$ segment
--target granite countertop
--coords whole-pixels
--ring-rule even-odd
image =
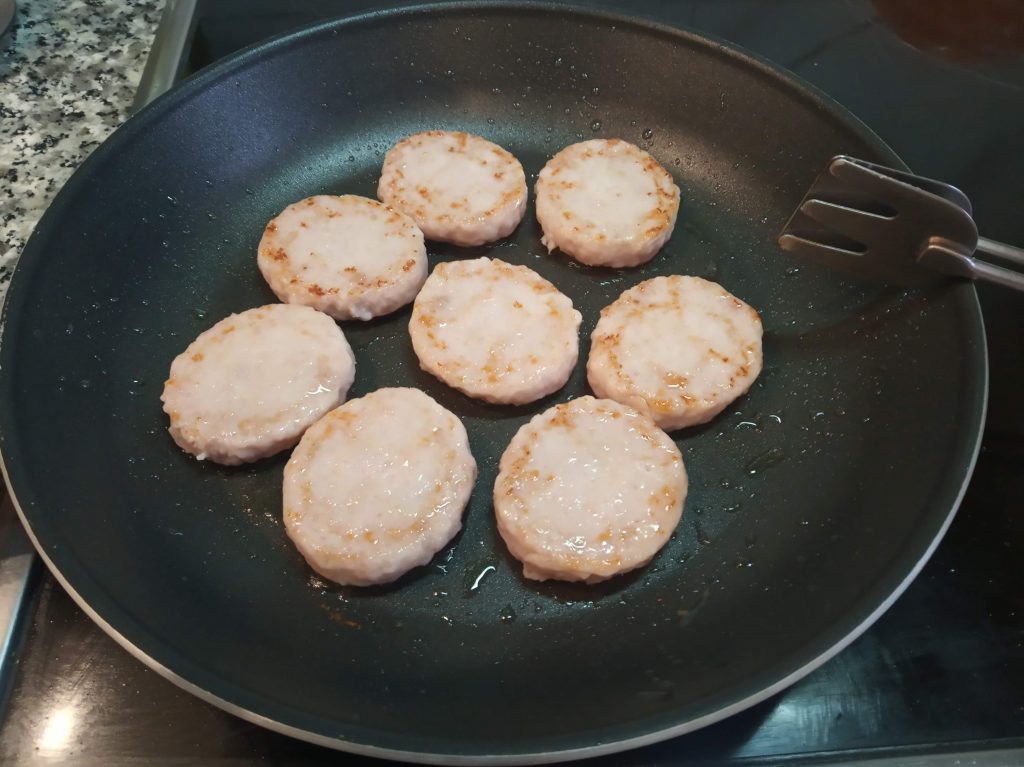
[[[87,156],[127,117],[163,6],[163,0],[18,0],[17,15],[11,30],[0,41],[0,303],[5,293],[18,257],[32,229],[65,181]]]

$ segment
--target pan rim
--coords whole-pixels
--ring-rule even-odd
[[[0,429],[0,465],[13,505],[32,542],[54,576],[89,617],[130,654],[173,683],[206,702],[259,726],[308,742],[361,755],[429,764],[539,764],[605,755],[656,743],[702,728],[759,703],[802,678],[842,651],[866,630],[898,599],[928,561],[947,531],[964,496],[980,450],[988,393],[988,358],[980,306],[973,284],[960,287],[965,310],[964,324],[974,325],[979,339],[972,407],[973,445],[965,441],[957,453],[970,453],[964,476],[940,528],[914,566],[905,574],[890,594],[841,639],[803,665],[758,692],[695,719],[610,742],[558,750],[509,753],[427,753],[377,746],[325,735],[283,723],[221,697],[180,675],[132,642],[86,602],[43,549],[14,490],[7,459],[6,442]],[[261,60],[268,53],[277,52],[335,28],[450,13],[541,14],[631,27],[641,32],[666,36],[710,51],[761,73],[786,90],[790,97],[812,103],[823,113],[905,170],[906,166],[881,138],[850,112],[810,83],[767,59],[714,36],[612,12],[571,6],[554,7],[538,2],[485,2],[446,2],[369,12],[321,22],[260,42],[206,68],[145,107],[111,135],[128,139],[162,114],[185,102],[209,85]],[[25,305],[23,284],[29,284],[33,261],[15,269],[0,318],[0,366],[12,353],[13,339],[7,328],[12,307]],[[103,162],[113,149],[110,138],[79,167],[66,186],[72,190],[83,183],[92,167]],[[55,220],[63,205],[59,197],[42,218],[36,232],[45,230],[48,220]],[[7,397],[0,406],[0,427],[13,421]],[[32,240],[41,240],[34,232],[25,248],[33,258]]]

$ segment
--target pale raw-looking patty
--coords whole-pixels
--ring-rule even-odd
[[[533,270],[494,259],[479,259],[438,264],[415,300],[409,328],[413,346],[423,369],[465,394],[491,403],[524,404],[551,393],[564,386],[577,360],[580,313],[573,308],[571,300]]]
[[[466,432],[460,420],[421,391],[408,388],[385,388],[351,401],[327,414],[307,431],[285,468],[283,491],[283,513],[287,533],[314,571],[341,584],[362,586],[390,582],[415,567],[426,563],[460,530],[462,514],[476,479],[476,464],[470,452]]]
[[[680,520],[687,489],[687,476],[679,449],[651,420],[621,403],[587,396],[556,406],[536,416],[518,431],[500,460],[500,471],[494,487],[494,503],[498,529],[512,554],[524,563],[523,576],[537,580],[554,579],[594,583],[645,565],[665,545]]]
[[[542,243],[551,251],[557,248],[584,264],[609,267],[630,267],[649,261],[671,237],[678,213],[680,193],[671,176],[650,154],[627,142],[617,139],[596,139],[568,146],[553,157],[540,172],[536,184],[536,213],[544,233]]]
[[[275,303],[228,316],[197,337],[182,354],[174,359],[162,394],[163,408],[170,418],[170,433],[178,445],[198,458],[231,465],[255,461],[293,446],[312,423],[343,401],[355,377],[355,356],[338,325],[329,317],[309,307]]]
[[[378,187],[378,198],[412,217],[428,239],[449,242],[462,246],[473,246],[495,241],[510,234],[520,222],[525,212],[527,193],[525,174],[519,161],[505,149],[478,136],[466,133],[436,130],[410,135],[390,149],[385,158]]]
[[[749,389],[762,369],[762,325],[757,311],[715,283],[691,276],[656,277],[625,291],[615,302],[603,309],[592,336],[592,344],[587,366],[588,380],[595,394],[627,404],[652,417],[663,429],[670,430],[707,422]]]
[[[262,274],[278,298],[285,302],[310,306],[340,320],[366,320],[389,313],[412,301],[427,276],[427,261],[423,234],[408,216],[376,201],[354,195],[334,196],[321,195],[307,198],[291,205],[268,223],[258,249],[257,263]]]

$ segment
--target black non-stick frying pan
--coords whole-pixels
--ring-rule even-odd
[[[10,290],[0,351],[0,423],[5,470],[23,518],[45,560],[82,606],[131,653],[187,689],[245,718],[308,740],[363,753],[434,762],[541,762],[613,751],[684,733],[762,700],[839,652],[892,602],[925,561],[952,517],[976,457],[986,395],[985,346],[974,289],[959,282],[914,292],[855,282],[780,253],[774,237],[825,159],[841,152],[900,166],[883,142],[828,99],[755,57],[692,34],[611,16],[530,6],[456,6],[370,15],[315,27],[248,50],[200,74],[133,118],[96,152],[64,188],[30,240]],[[485,253],[534,268],[571,297],[584,316],[581,362],[564,390],[529,407],[494,407],[470,400],[419,371],[407,335],[408,309],[378,321],[343,325],[358,358],[354,397],[386,385],[419,386],[465,421],[481,471],[462,534],[431,563],[386,588],[341,588],[316,579],[287,540],[278,515],[283,456],[234,470],[194,461],[172,445],[158,399],[170,360],[196,335],[226,314],[274,300],[255,267],[255,249],[265,222],[292,201],[314,193],[373,193],[383,154],[400,136],[430,127],[466,129],[501,143],[519,157],[532,180],[550,154],[579,139],[617,136],[646,147],[672,172],[684,195],[676,234],[657,259],[633,271],[591,270],[544,250],[531,211],[511,239],[487,248],[430,247],[431,263]],[[665,550],[643,571],[592,587],[525,581],[495,532],[490,499],[498,458],[516,429],[538,411],[587,392],[583,366],[598,311],[626,288],[654,274],[690,273],[717,281],[762,311],[766,369],[751,392],[709,425],[677,433],[692,481],[683,521]]]

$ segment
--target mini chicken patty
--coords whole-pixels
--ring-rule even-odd
[[[354,379],[355,363],[352,351],[341,330],[331,318],[307,306],[272,304],[231,315],[197,337],[184,352],[174,359],[162,394],[163,408],[170,418],[170,433],[180,447],[199,458],[230,465],[255,461],[295,445],[308,426],[343,401]]]
[[[524,404],[551,393],[564,386],[577,360],[580,313],[573,308],[571,300],[533,270],[492,258],[440,263],[427,280],[414,303],[409,327],[412,343],[423,369],[465,394],[491,403]]]
[[[687,489],[687,476],[681,455],[674,442],[648,418],[621,403],[586,396],[556,406],[534,417],[519,430],[500,459],[500,470],[494,486],[494,503],[498,529],[510,552],[523,563],[525,578],[597,582],[645,565],[665,545],[680,520]]]
[[[312,568],[325,577],[342,584],[361,586],[390,582],[415,567],[426,563],[460,530],[462,513],[471,493],[476,478],[476,464],[470,452],[466,432],[460,420],[421,391],[409,388],[385,388],[351,401],[327,414],[307,431],[285,468],[283,491],[284,523],[289,536]]]
[[[595,139],[571,145],[554,156],[541,171],[536,182],[536,214],[544,233],[542,243],[551,251],[557,248],[584,264],[608,267],[631,267],[649,261],[671,237],[679,207],[680,193],[671,176],[650,154],[630,143],[617,139]]]
[[[762,323],[755,310],[717,284],[695,277],[674,275],[647,280],[625,291],[615,302],[603,309],[594,331],[587,366],[588,381],[595,394],[622,402],[650,416],[662,429],[671,430],[707,422],[750,388],[762,369]]]
[[[481,137],[463,132],[433,130],[408,136],[390,149],[385,158],[378,187],[378,197],[387,204],[410,215],[429,239],[464,246],[479,245],[497,240],[510,234],[520,222],[525,212],[527,193],[525,174],[519,161],[505,149]]]
[[[389,313],[412,301],[427,276],[427,261],[423,234],[409,217],[377,201],[353,195],[335,196],[320,195],[307,198],[290,206],[268,223],[258,249],[257,263],[262,274],[278,298],[286,302],[311,306],[339,320],[366,320]]]

